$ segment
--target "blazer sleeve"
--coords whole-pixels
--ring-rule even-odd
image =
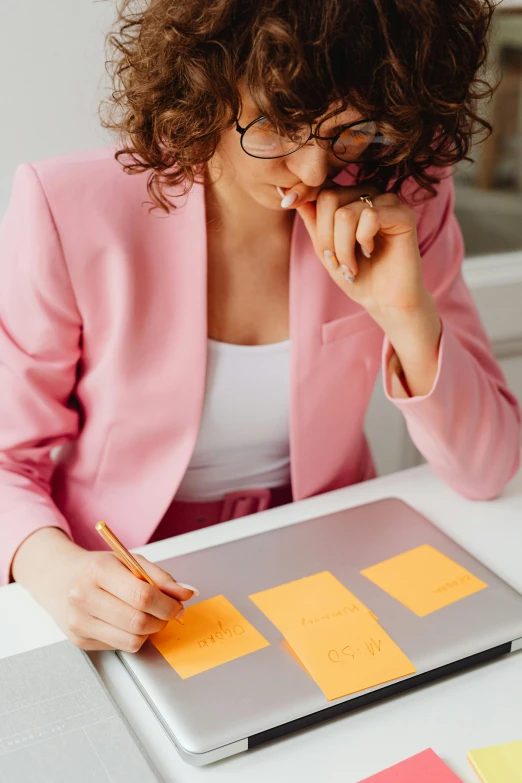
[[[77,437],[79,427],[78,413],[68,405],[75,383],[80,350],[81,323],[52,215],[35,169],[30,164],[23,164],[16,170],[10,204],[0,227],[0,585],[9,582],[11,562],[19,545],[37,529],[49,526],[58,527],[71,536],[68,523],[52,501],[50,486],[53,469],[51,449]]]
[[[384,339],[382,364],[385,393],[389,400],[402,411],[412,440],[437,474],[459,493],[471,499],[491,499],[499,495],[519,468],[521,443],[520,410],[516,398],[509,390],[502,372],[494,357],[491,346],[470,293],[462,277],[464,244],[461,231],[454,213],[454,188],[452,176],[446,176],[440,183],[437,196],[425,203],[418,220],[417,231],[425,284],[435,298],[442,325],[437,374],[431,391],[425,396],[409,397],[393,373],[394,353],[388,338]]]

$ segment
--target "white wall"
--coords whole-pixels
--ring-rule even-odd
[[[97,110],[104,83],[104,33],[110,26],[115,14],[114,2],[87,0],[0,0],[0,217],[6,211],[14,170],[19,163],[110,143],[109,134],[98,125]]]

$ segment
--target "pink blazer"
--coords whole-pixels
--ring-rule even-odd
[[[0,584],[7,582],[12,555],[27,535],[44,526],[59,526],[86,548],[102,548],[93,524],[102,517],[130,548],[146,543],[171,502],[189,462],[196,441],[204,395],[206,356],[206,244],[204,186],[197,184],[171,216],[148,212],[145,174],[126,176],[114,158],[115,146],[19,166],[16,172],[10,206],[0,228]],[[519,466],[520,418],[516,400],[507,388],[461,274],[464,241],[453,213],[454,192],[451,177],[440,184],[437,197],[415,208],[426,284],[436,298],[443,323],[438,373],[432,391],[424,397],[391,398],[388,365],[393,350],[369,315],[340,291],[319,263],[302,220],[296,215],[291,246],[290,283],[291,381],[290,451],[293,498],[299,499],[374,477],[375,471],[363,430],[364,415],[381,364],[387,396],[403,412],[411,437],[436,472],[459,492],[471,498],[491,498],[500,492]],[[348,185],[354,180],[344,171],[336,181]],[[50,451],[63,445],[56,466]]]

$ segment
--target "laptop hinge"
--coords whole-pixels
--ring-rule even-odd
[[[522,650],[522,638],[512,643],[508,642],[445,665],[392,682],[383,687],[374,689],[359,696],[338,703],[289,722],[261,732],[248,738],[248,747],[252,748],[285,735],[293,731],[302,729],[340,715],[372,704],[387,697],[394,696],[406,691],[476,665],[492,660],[515,650],[514,644],[520,644]]]

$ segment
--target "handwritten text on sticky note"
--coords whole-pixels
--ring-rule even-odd
[[[183,680],[185,679],[268,646],[269,642],[251,625],[225,597],[220,595],[186,608],[183,625],[175,621],[171,622],[161,631],[150,636],[151,641]]]
[[[250,596],[251,600],[260,608],[281,632],[305,668],[330,701],[415,672],[414,666],[379,624],[376,618],[361,601],[329,572],[322,572]]]
[[[325,571],[251,595],[250,598],[281,632],[285,636],[288,629],[319,623],[328,617],[348,616],[369,611],[361,601],[329,572]]]
[[[288,642],[307,670],[329,700],[338,698],[414,673],[416,668],[370,613],[366,612],[353,617],[344,616],[332,618],[318,625],[296,627],[284,633]]]
[[[476,577],[463,567],[431,546],[426,544],[398,555],[371,567],[364,569],[361,573],[420,617],[424,616],[488,587],[486,583]]]

